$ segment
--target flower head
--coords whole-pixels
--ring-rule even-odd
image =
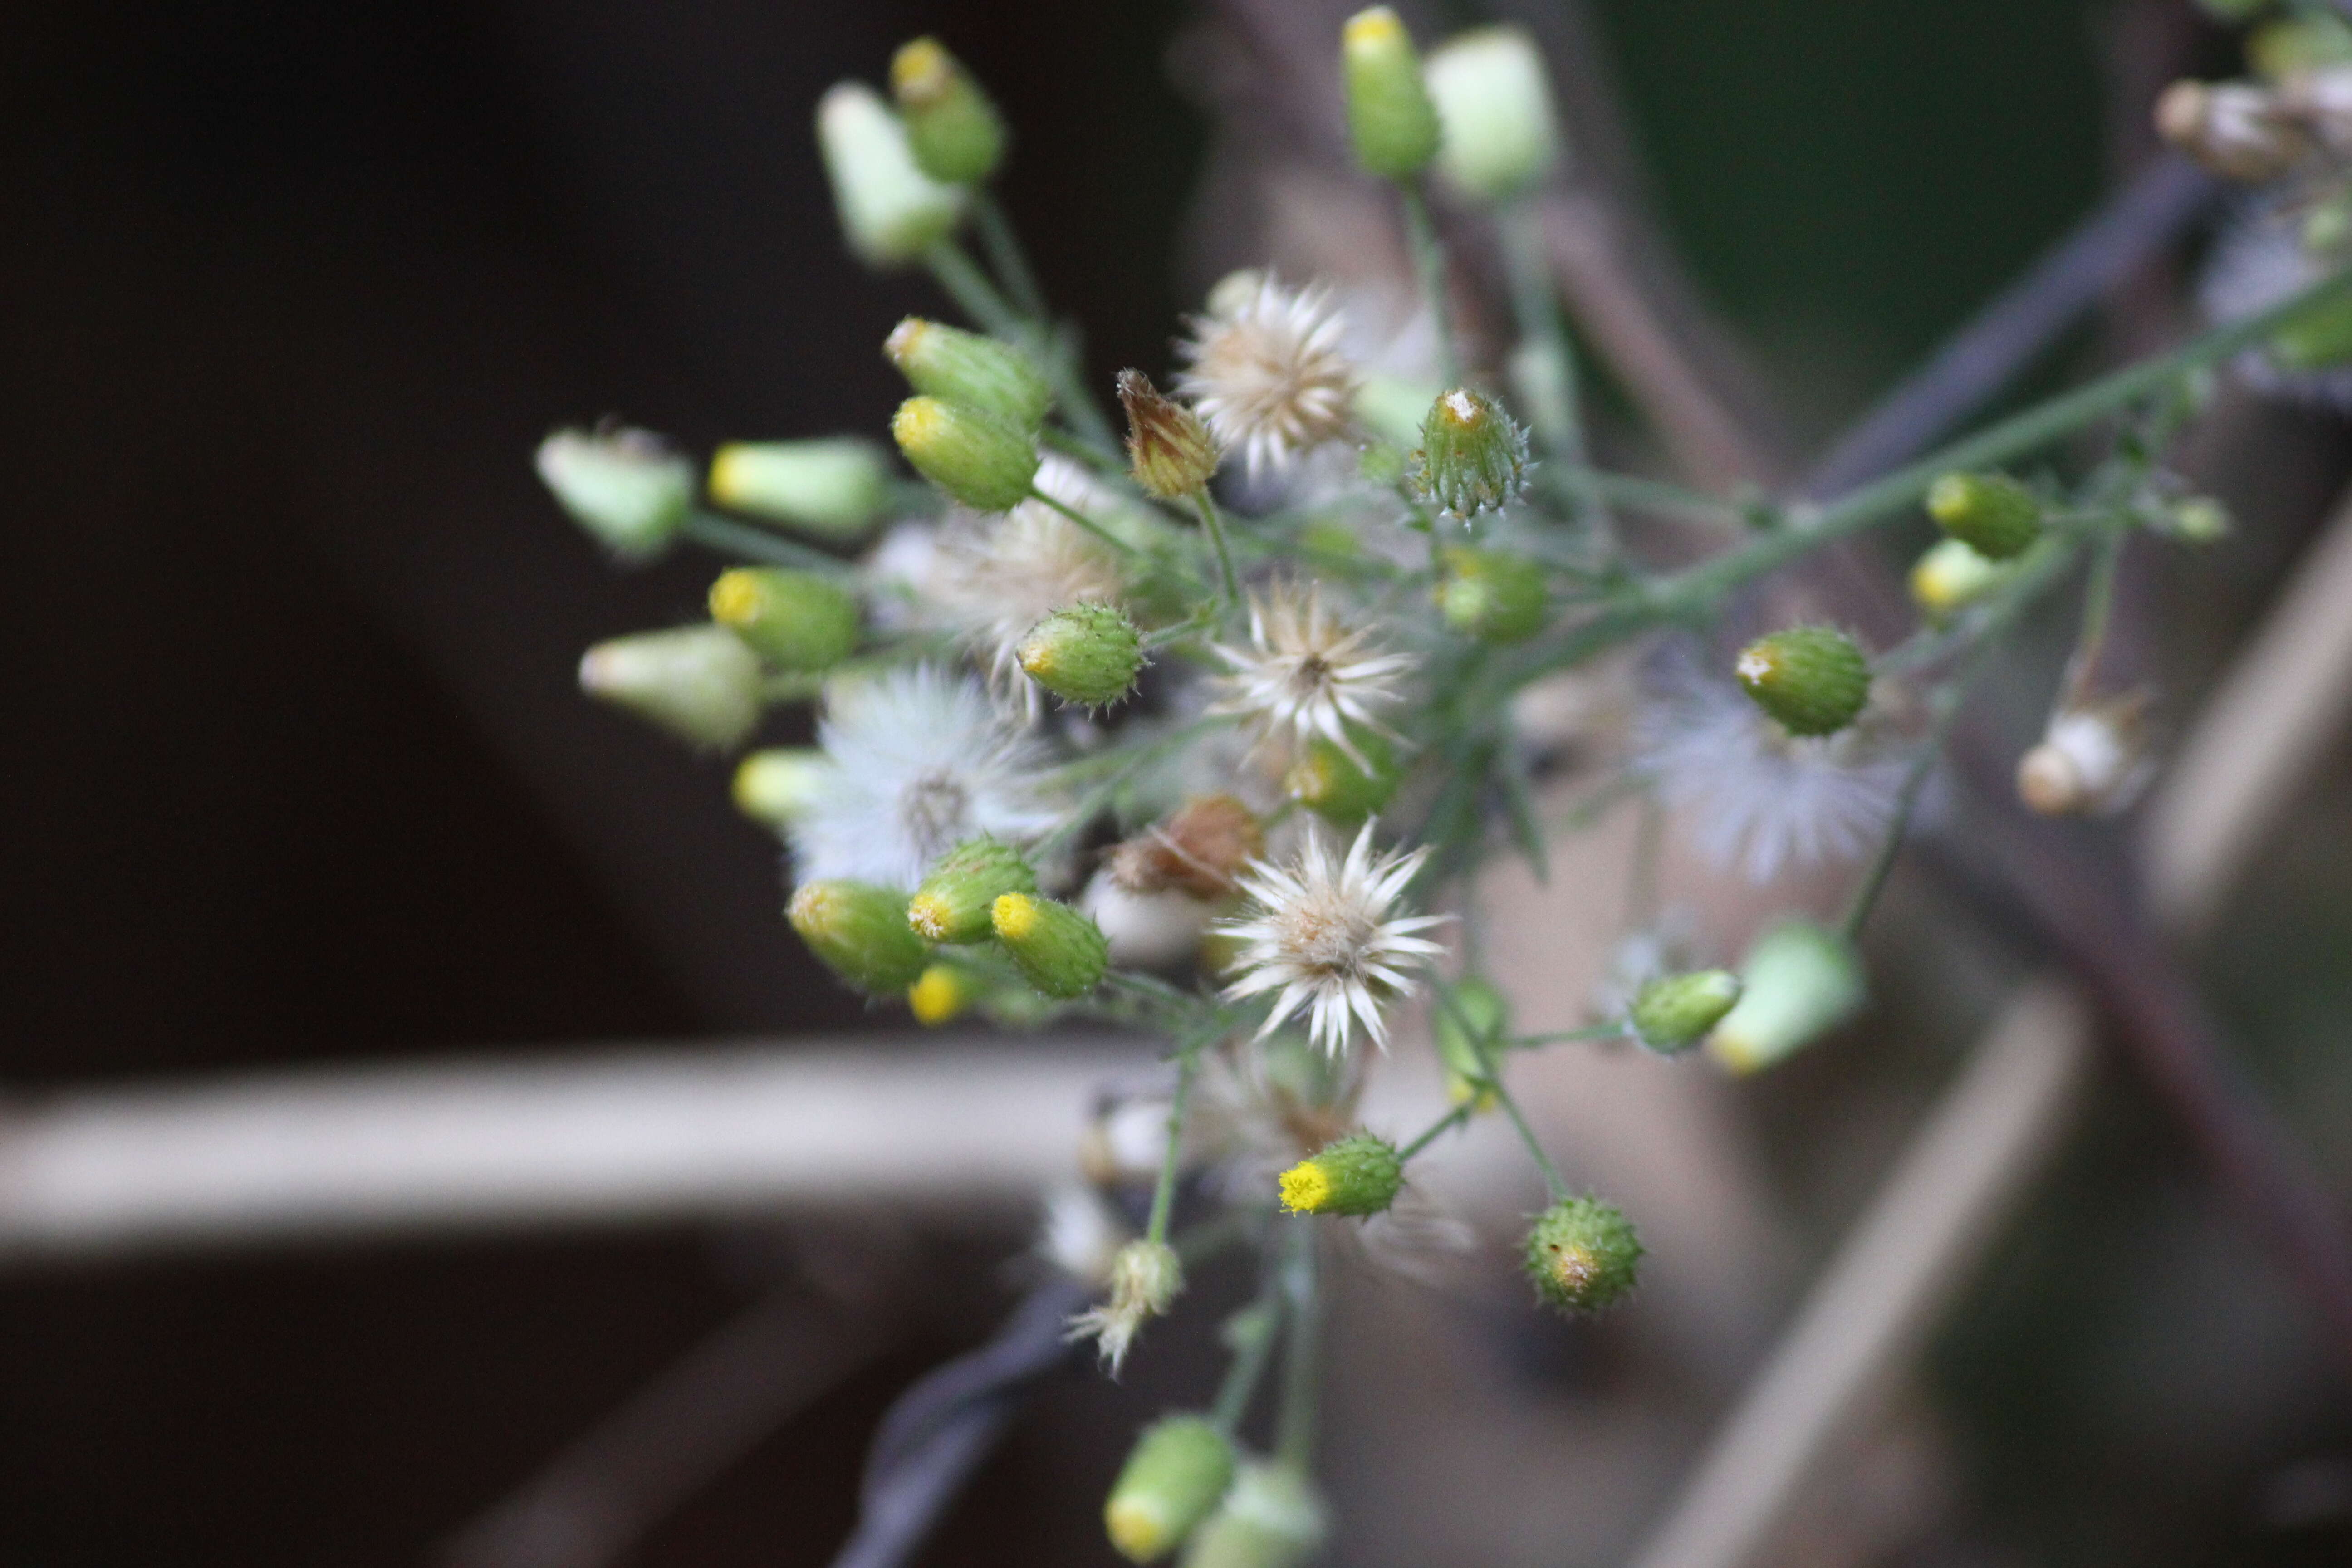
[[[1108,1268],[1109,1300],[1069,1320],[1066,1338],[1072,1340],[1096,1339],[1102,1362],[1115,1377],[1143,1323],[1166,1314],[1184,1286],[1183,1269],[1175,1251],[1165,1243],[1144,1238],[1129,1242],[1113,1256]]]
[[[1253,903],[1245,917],[1219,928],[1242,943],[1234,965],[1242,973],[1223,993],[1229,1000],[1279,990],[1259,1038],[1302,1011],[1308,1013],[1311,1041],[1335,1055],[1348,1045],[1354,1021],[1360,1020],[1376,1044],[1385,1047],[1387,1029],[1381,1004],[1417,988],[1408,971],[1416,960],[1441,952],[1439,945],[1416,933],[1444,922],[1444,916],[1392,916],[1391,908],[1427,857],[1428,849],[1373,856],[1373,824],[1368,821],[1343,859],[1319,832],[1312,831],[1299,853],[1284,866],[1258,862],[1242,879],[1242,889]]]
[[[1179,347],[1189,366],[1178,382],[1223,449],[1241,452],[1249,477],[1286,468],[1298,454],[1343,435],[1349,423],[1359,372],[1339,346],[1347,326],[1324,289],[1286,289],[1273,275],[1239,274],[1225,280],[1213,295],[1211,314],[1192,321],[1192,336]]]
[[[1006,724],[976,683],[925,665],[832,688],[817,735],[826,762],[792,829],[795,869],[801,879],[851,879],[902,889],[914,888],[934,860],[950,847],[984,833],[1013,843],[1033,838],[1053,825],[1056,815],[1035,782],[1045,759],[1038,744]]]
[[[1350,723],[1379,729],[1372,709],[1398,700],[1397,679],[1414,664],[1411,656],[1381,651],[1371,644],[1370,628],[1349,629],[1324,610],[1318,585],[1310,585],[1302,596],[1291,584],[1277,584],[1268,598],[1250,597],[1250,647],[1215,646],[1214,651],[1229,667],[1212,712],[1243,715],[1269,736],[1286,733],[1296,745],[1304,746],[1321,736],[1362,768],[1370,767],[1347,731]]]

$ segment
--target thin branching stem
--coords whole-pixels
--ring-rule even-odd
[[[1478,1064],[1483,1087],[1490,1088],[1511,1121],[1521,1140],[1542,1175],[1553,1201],[1569,1196],[1568,1185],[1553,1161],[1544,1150],[1515,1099],[1504,1082],[1483,1032],[1463,1015],[1450,989],[1442,985],[1435,990],[1435,1001],[1462,1033]]]
[[[698,508],[688,512],[679,531],[684,537],[722,556],[839,578],[856,574],[852,565],[815,549],[762,530]]]
[[[1283,1322],[1283,1283],[1280,1268],[1268,1265],[1256,1300],[1243,1311],[1249,1316],[1211,1408],[1211,1421],[1229,1436],[1234,1434],[1245,1415],[1272,1356]]]
[[[1424,1150],[1447,1131],[1465,1122],[1473,1112],[1475,1097],[1455,1106],[1398,1151],[1400,1162],[1409,1162]]]
[[[974,226],[992,267],[1012,305],[1034,321],[1044,321],[1048,314],[1044,297],[1011,220],[991,190],[982,186],[973,188],[972,212]]]
[[[1302,1215],[1291,1223],[1283,1270],[1286,1300],[1286,1361],[1276,1431],[1276,1456],[1304,1474],[1311,1464],[1317,1427],[1320,1373],[1319,1357],[1320,1308],[1317,1248],[1318,1230],[1312,1220]]]
[[[1152,1200],[1145,1235],[1147,1241],[1162,1244],[1166,1238],[1181,1169],[1182,1140],[1190,1099],[1197,1078],[1199,1052],[1208,1041],[1203,1037],[1181,1047],[1177,1058],[1177,1081],[1167,1121],[1167,1144]]]
[[[1237,606],[1241,599],[1241,593],[1224,528],[1216,504],[1204,486],[1195,492],[1193,499],[1203,527],[1211,541],[1217,559],[1226,604]]]
[[[1420,289],[1432,319],[1441,377],[1449,388],[1459,384],[1461,371],[1451,327],[1444,250],[1418,184],[1402,180],[1396,184],[1404,216],[1408,244]]]
[[[1030,498],[1043,503],[1069,521],[1128,555],[1140,557],[1143,552],[1135,545],[1113,533],[1102,525],[1041,489],[1032,486]]]

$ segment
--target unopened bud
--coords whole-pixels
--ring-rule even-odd
[[[1061,1000],[1083,996],[1100,983],[1108,968],[1108,941],[1094,921],[1073,907],[1029,893],[1009,892],[996,899],[992,907],[992,931],[1024,977],[1040,994]]]
[[[1207,901],[1231,895],[1240,868],[1263,852],[1265,835],[1256,814],[1234,795],[1220,794],[1189,798],[1173,815],[1118,847],[1109,860],[1110,874],[1119,887],[1139,895],[1175,889]]]
[[[1142,372],[1131,369],[1120,372],[1115,384],[1129,426],[1127,443],[1132,478],[1146,493],[1162,500],[1187,498],[1204,489],[1219,466],[1219,451],[1204,422],[1191,409],[1159,392]]]
[[[1327,1511],[1311,1481],[1293,1466],[1278,1463],[1244,1462],[1216,1511],[1194,1531],[1185,1548],[1181,1568],[1297,1568],[1317,1554],[1328,1533]]]
[[[1545,621],[1549,596],[1543,564],[1528,557],[1499,552],[1455,545],[1440,550],[1441,574],[1433,595],[1446,625],[1458,634],[1489,643],[1507,644],[1521,641],[1540,630]]]
[[[708,600],[712,621],[729,628],[757,652],[783,669],[812,672],[828,669],[856,650],[859,636],[860,614],[857,598],[835,582],[816,574],[771,567],[738,567],[722,574],[712,585]]]
[[[1028,497],[1041,461],[1033,437],[1014,423],[974,408],[922,395],[903,402],[892,419],[892,434],[902,451],[919,470],[957,500],[982,511],[1005,511]]]
[[[1734,668],[1739,683],[1759,706],[1793,735],[1820,736],[1836,732],[1850,724],[1866,704],[1871,680],[1868,664],[1858,646],[1846,634],[1826,626],[1799,626],[1774,633],[1751,644],[1739,656]]]
[[[1660,977],[1646,984],[1636,994],[1626,1015],[1636,1037],[1650,1049],[1671,1055],[1697,1044],[1732,1010],[1743,994],[1739,978],[1723,970],[1707,970]]]
[[[1348,118],[1353,145],[1360,163],[1371,174],[1391,180],[1409,180],[1427,166],[1439,149],[1442,135],[1437,112],[1425,86],[1412,39],[1392,9],[1378,5],[1354,15],[1342,28],[1342,59]]]
[[[1560,1200],[1544,1212],[1530,1229],[1525,1244],[1524,1266],[1541,1297],[1564,1311],[1595,1311],[1610,1305],[1633,1289],[1643,1248],[1631,1224],[1617,1207],[1589,1197]]]
[[[908,989],[907,995],[909,1009],[918,1023],[930,1028],[942,1026],[962,1016],[980,997],[982,988],[977,975],[959,963],[934,963],[928,965]]]
[[[2172,84],[2158,99],[2154,120],[2160,137],[2219,176],[2246,182],[2263,182],[2283,174],[2309,152],[2308,141],[2271,91],[2240,82],[2206,83],[2182,79]]]
[[[723,507],[792,525],[826,539],[845,542],[860,538],[881,514],[887,502],[889,470],[886,455],[876,443],[856,436],[801,440],[728,444],[713,456],[707,481],[712,499]]]
[[[562,430],[547,437],[537,450],[536,468],[541,478],[572,520],[617,555],[639,561],[660,553],[668,545],[690,511],[695,491],[694,468],[656,435],[631,427],[597,431]]]
[[[1109,1265],[1108,1300],[1071,1321],[1069,1338],[1096,1337],[1102,1360],[1115,1376],[1144,1322],[1166,1314],[1185,1284],[1181,1262],[1173,1249],[1163,1242],[1139,1238],[1120,1247]]]
[[[1105,1503],[1105,1522],[1111,1542],[1122,1555],[1138,1563],[1151,1563],[1173,1551],[1219,1505],[1234,1478],[1236,1461],[1231,1440],[1214,1424],[1196,1415],[1166,1415],[1143,1431]]]
[[[816,797],[822,782],[835,767],[824,752],[814,748],[770,748],[751,752],[742,760],[734,775],[731,793],[736,806],[749,818],[779,829],[796,822]]]
[[[1370,1133],[1359,1131],[1339,1139],[1280,1174],[1278,1186],[1281,1204],[1292,1213],[1365,1216],[1386,1211],[1402,1185],[1402,1166],[1396,1146]]]
[[[1349,735],[1355,755],[1321,735],[1307,742],[1286,771],[1282,782],[1286,793],[1336,826],[1353,826],[1384,807],[1397,786],[1399,776],[1389,741],[1377,731],[1356,726]]]
[[[903,319],[886,339],[883,353],[916,392],[991,414],[1026,431],[1038,428],[1054,400],[1051,387],[1029,356],[1019,348],[1000,340],[911,316]]]
[[[1081,603],[1052,612],[1032,627],[1016,647],[1016,658],[1022,669],[1045,689],[1071,702],[1096,709],[1118,702],[1129,694],[1145,663],[1139,630],[1124,611],[1112,604]]]
[[[1946,534],[1967,543],[1990,561],[2004,561],[2021,554],[2042,533],[2042,505],[2030,489],[2011,478],[1997,473],[1955,473],[1940,476],[1929,489],[1925,508]]]
[[[2231,534],[2235,523],[2226,504],[2210,496],[2189,496],[2174,501],[2151,521],[2153,525],[2170,537],[2193,545],[2210,545]]]
[[[929,178],[953,186],[987,181],[1001,162],[1006,143],[1005,129],[995,107],[963,66],[934,38],[925,37],[903,46],[893,58],[889,83],[908,132],[910,148],[917,165]]]
[[[628,636],[595,645],[582,658],[578,679],[586,694],[629,710],[698,746],[724,750],[741,744],[758,725],[762,710],[759,660],[740,640],[723,627],[707,625]]]
[[[2010,581],[2015,571],[2014,564],[1989,560],[1963,540],[1947,537],[1927,550],[1913,566],[1907,580],[1913,600],[1928,621],[1940,625]]]
[[[850,879],[807,882],[795,890],[786,909],[789,922],[811,952],[845,982],[873,995],[900,994],[917,981],[929,963],[929,949],[907,925],[904,895],[889,889]]]
[[[1490,1110],[1496,1098],[1488,1067],[1502,1052],[1510,1024],[1507,999],[1488,981],[1474,974],[1455,984],[1432,1013],[1433,1043],[1444,1069],[1448,1099],[1454,1104],[1470,1104],[1477,1110]]]
[[[984,941],[992,934],[992,906],[1004,893],[1034,893],[1037,884],[1034,870],[1017,848],[983,836],[960,844],[947,852],[929,871],[906,907],[906,923],[927,942],[947,943],[970,943]]]
[[[1413,456],[1409,481],[1417,494],[1447,515],[1466,521],[1481,510],[1499,510],[1523,493],[1528,464],[1528,436],[1495,398],[1472,389],[1460,388],[1442,394],[1433,404],[1421,427],[1422,447]]]
[[[817,132],[841,226],[852,251],[871,267],[890,268],[910,264],[953,231],[963,212],[963,190],[934,181],[917,165],[904,125],[875,91],[859,82],[843,82],[827,90],[817,107]]]
[[[1444,131],[1437,167],[1452,184],[1471,195],[1499,203],[1524,194],[1543,179],[1558,154],[1559,138],[1546,68],[1539,51],[1523,28],[1495,25],[1458,34],[1432,53],[1423,75]]]
[[[1863,967],[1851,944],[1839,935],[1810,922],[1795,921],[1777,926],[1758,938],[1741,967],[1742,998],[1714,1029],[1706,1045],[1709,1054],[1736,1073],[1750,1073],[1773,1064],[1839,1026],[1861,1008],[1866,996]]]
[[[2147,701],[2141,692],[2103,704],[2062,709],[2049,719],[2042,740],[2020,760],[2016,782],[2020,797],[2030,809],[2045,816],[2110,814],[2130,805],[2155,773],[2148,754],[2143,715]]]

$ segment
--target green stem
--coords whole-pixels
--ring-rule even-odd
[[[1070,433],[1048,427],[1039,433],[1042,445],[1086,465],[1105,477],[1125,479],[1129,471],[1128,465],[1102,448]]]
[[[980,266],[952,239],[943,240],[924,254],[925,264],[935,279],[964,312],[991,334],[1027,348],[1045,371],[1063,416],[1074,425],[1076,437],[1105,458],[1116,461],[1117,441],[1104,416],[1085,388],[1079,368],[1047,321],[1025,317],[1003,297]]]
[[[1197,1074],[1199,1051],[1207,1041],[1202,1037],[1180,1048],[1178,1058],[1178,1079],[1168,1120],[1168,1144],[1153,1196],[1145,1238],[1152,1243],[1164,1243],[1173,1205],[1181,1163],[1182,1136],[1189,1101]]]
[[[1465,1121],[1472,1112],[1475,1100],[1465,1100],[1450,1110],[1398,1152],[1400,1163],[1409,1162],[1447,1131]]]
[[[991,334],[1017,341],[1024,323],[1020,314],[1003,298],[982,270],[953,239],[943,239],[924,254],[924,261],[932,277],[961,310]]]
[[[1048,316],[1044,298],[1013,227],[992,192],[984,187],[973,187],[972,213],[976,228],[992,266],[1014,306],[1032,319],[1043,322]]]
[[[1223,526],[1216,505],[1204,486],[1194,493],[1194,500],[1203,526],[1212,542],[1219,565],[1226,604],[1237,606],[1241,601],[1241,592]]]
[[[1577,374],[1573,353],[1560,313],[1546,256],[1540,205],[1531,196],[1511,203],[1498,217],[1502,253],[1520,337],[1521,391],[1538,440],[1551,458],[1579,466],[1584,462],[1585,448],[1578,411]]]
[[[1210,1418],[1218,1428],[1231,1437],[1244,1418],[1272,1354],[1282,1322],[1282,1293],[1280,1269],[1269,1267],[1256,1303],[1245,1310],[1258,1317],[1235,1352],[1213,1404]]]
[[[811,572],[835,577],[854,576],[856,569],[848,563],[761,529],[696,508],[688,512],[679,531],[684,537],[721,555],[791,569]]]
[[[1279,1459],[1305,1474],[1311,1464],[1316,1431],[1320,1374],[1318,1343],[1320,1324],[1317,1255],[1318,1226],[1304,1215],[1292,1222],[1283,1272],[1287,1304],[1285,1367],[1274,1445]]]
[[[1514,1037],[1507,1043],[1511,1049],[1519,1050],[1537,1048],[1555,1044],[1604,1040],[1621,1037],[1628,1032],[1627,1023],[1622,1018],[1612,1018],[1596,1024],[1571,1030]]]
[[[1449,389],[1459,385],[1461,373],[1450,329],[1444,251],[1419,186],[1411,181],[1400,181],[1397,186],[1405,218],[1408,243],[1415,272],[1426,305],[1431,313],[1439,362],[1440,376]]]
[[[2063,706],[2079,704],[2091,689],[2094,676],[2107,637],[2117,570],[2126,533],[2123,527],[2109,526],[2100,537],[2085,594],[2083,620],[2075,651],[2069,661]]]
[[[1570,1196],[1569,1187],[1555,1163],[1542,1148],[1524,1113],[1503,1081],[1483,1033],[1461,1014],[1449,989],[1440,986],[1434,994],[1438,1005],[1447,1013],[1464,1037],[1478,1064],[1484,1086],[1492,1089],[1544,1179],[1551,1198],[1556,1202]]]
[[[1535,469],[1536,481],[1561,491],[1572,501],[1584,492],[1622,510],[1675,518],[1717,527],[1745,531],[1748,524],[1748,513],[1727,500],[1668,481],[1605,470],[1557,459]]]
[[[1068,520],[1127,554],[1140,557],[1142,553],[1136,546],[1112,533],[1097,522],[1034,486],[1030,491],[1031,498],[1042,502]]]

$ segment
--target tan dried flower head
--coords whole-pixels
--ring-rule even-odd
[[[1286,289],[1271,274],[1229,278],[1212,297],[1213,312],[1192,321],[1192,336],[1179,346],[1188,366],[1178,383],[1226,452],[1238,451],[1252,479],[1269,469],[1283,469],[1300,453],[1346,434],[1360,374],[1339,346],[1346,324],[1324,289]]]
[[[1111,858],[1110,873],[1115,882],[1129,892],[1148,894],[1175,889],[1204,900],[1220,899],[1234,891],[1237,871],[1264,850],[1264,831],[1255,814],[1234,795],[1220,794],[1192,797],[1169,817],[1120,846]]]

